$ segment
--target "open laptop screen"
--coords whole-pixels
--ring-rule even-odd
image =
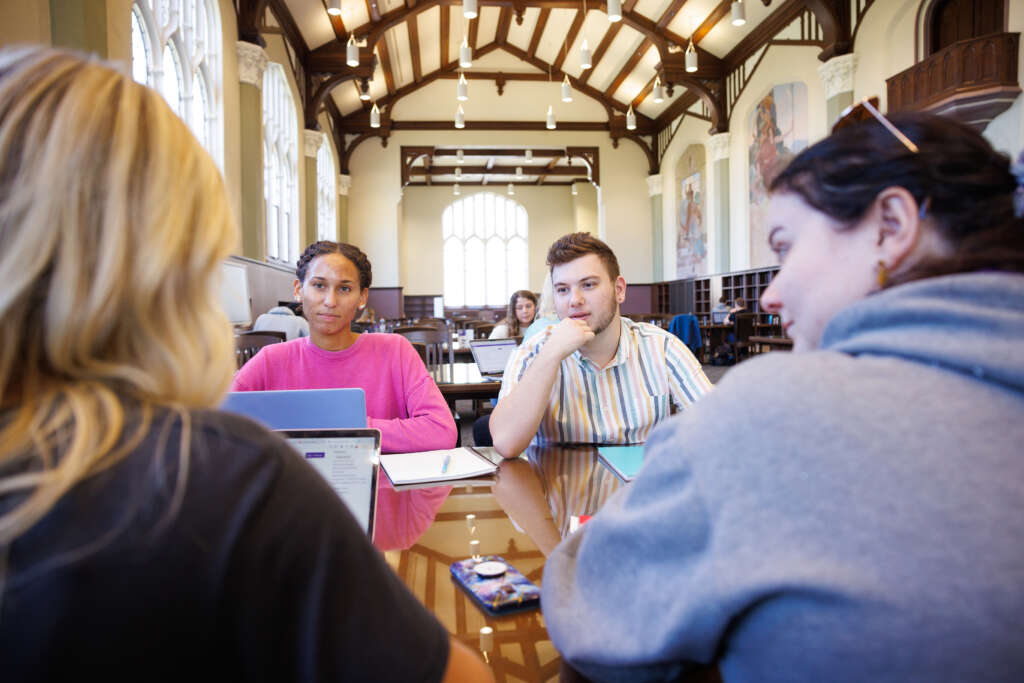
[[[712,311],[712,324],[724,324],[729,314],[728,311]]]
[[[372,539],[374,512],[376,501],[376,485],[380,448],[380,432],[376,429],[327,429],[323,430],[284,430],[278,431],[301,456],[320,473],[345,503],[359,524]]]
[[[481,375],[487,375],[494,376],[503,374],[508,359],[517,346],[516,339],[507,339],[479,340],[471,340],[470,345],[473,356]]]

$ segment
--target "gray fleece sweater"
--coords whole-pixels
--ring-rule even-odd
[[[565,539],[548,560],[543,577],[543,611],[553,642],[571,664],[596,680],[673,680],[695,662],[717,662],[725,681],[1024,681],[1024,275],[981,273],[935,278],[892,288],[843,310],[828,324],[820,351],[801,354],[772,353],[741,364],[698,404],[658,428],[648,441],[642,473],[577,533]]]

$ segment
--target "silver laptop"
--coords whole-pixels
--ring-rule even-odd
[[[712,311],[711,316],[712,320],[712,324],[724,324],[730,312],[726,311]]]
[[[373,536],[381,436],[378,429],[319,429],[315,430],[282,430],[278,431],[301,456],[321,474],[343,501],[369,537]]]
[[[471,351],[481,376],[486,379],[501,380],[507,362],[512,353],[517,347],[517,341],[511,338],[501,339],[473,340],[469,341]]]

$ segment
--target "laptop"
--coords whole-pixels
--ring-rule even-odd
[[[229,392],[220,406],[222,410],[242,414],[263,424],[271,430],[341,428],[362,428],[367,426],[365,394],[361,388],[343,388],[337,389],[281,390],[241,392]]]
[[[486,380],[500,380],[503,375],[507,361],[518,345],[517,341],[512,338],[500,339],[470,340],[470,348],[481,376]]]
[[[730,313],[726,310],[724,311],[712,311],[711,316],[712,324],[724,324]]]
[[[313,430],[277,430],[302,457],[320,473],[344,502],[359,524],[371,539],[373,535],[381,436],[378,429],[317,429]]]

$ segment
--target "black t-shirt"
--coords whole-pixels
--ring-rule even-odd
[[[212,411],[192,411],[186,482],[179,502],[174,496],[179,471],[180,419],[165,414],[157,419],[143,443],[113,467],[80,483],[11,547],[0,615],[0,678],[6,682],[73,680],[97,674],[103,680],[165,680],[186,683],[190,679],[292,681],[367,680],[440,681],[447,664],[448,633],[413,597],[372,546],[336,493],[284,441],[245,418]]]

